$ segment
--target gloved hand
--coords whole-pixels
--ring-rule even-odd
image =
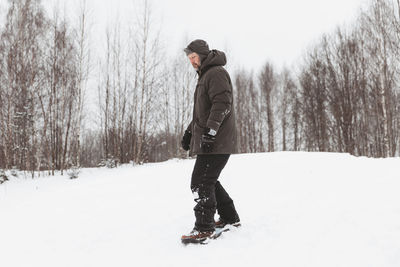
[[[190,143],[192,135],[191,131],[187,130],[186,130],[183,137],[182,138],[181,142],[182,148],[186,151],[188,151],[190,148]]]
[[[207,153],[211,153],[213,150],[214,144],[216,132],[207,128],[204,134],[202,135],[201,140],[200,146],[202,150],[202,152]],[[211,133],[213,134],[210,134]]]

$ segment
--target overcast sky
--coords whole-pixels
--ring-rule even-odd
[[[211,0],[195,1],[172,0],[159,2],[163,2],[162,7],[164,14],[165,29],[170,35],[170,40],[174,40],[174,45],[180,45],[179,41],[186,32],[190,39],[197,38],[203,38],[209,42],[210,46],[223,49],[227,47],[231,58],[237,63],[249,68],[259,68],[267,59],[281,66],[285,64],[290,65],[301,55],[304,48],[316,40],[323,33],[333,31],[336,26],[353,21],[361,5],[367,2],[363,0],[257,0],[234,1],[224,0]]]
[[[241,65],[249,69],[259,69],[268,59],[280,67],[285,64],[289,66],[299,59],[305,48],[317,40],[323,33],[332,32],[336,26],[354,21],[361,6],[369,2],[368,0],[249,0],[242,1],[225,0],[152,0],[153,17],[156,23],[161,24],[163,37],[169,54],[180,52],[185,45],[185,37],[190,40],[198,38],[204,39],[209,43],[210,47],[228,51],[228,58],[234,65]],[[92,11],[95,24],[95,32],[104,30],[105,24],[109,21],[113,21],[117,13],[122,22],[130,23],[132,20],[135,0],[87,0],[89,7]],[[67,1],[70,6],[79,0]],[[46,2],[55,2],[50,0]]]
[[[208,42],[211,48],[226,50],[231,64],[244,66],[248,69],[259,69],[266,60],[270,60],[278,66],[295,64],[299,59],[307,46],[311,45],[324,33],[332,32],[336,26],[354,21],[361,6],[369,2],[368,0],[249,0],[242,1],[225,0],[149,0],[152,4],[153,18],[157,24],[162,26],[162,37],[169,55],[180,52],[185,45],[186,37],[190,40],[199,38],[204,39]],[[92,32],[94,42],[98,42],[104,37],[106,25],[112,23],[118,16],[121,23],[131,23],[134,16],[134,3],[142,0],[87,0],[88,6],[92,13],[93,28]],[[72,16],[80,0],[42,0],[43,4],[50,10],[57,2]],[[3,6],[7,0],[1,0]]]

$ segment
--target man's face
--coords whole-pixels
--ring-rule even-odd
[[[199,55],[196,53],[194,52],[190,54],[189,53],[188,57],[190,61],[190,62],[195,69],[198,70],[199,70],[199,69],[201,65],[201,61]]]

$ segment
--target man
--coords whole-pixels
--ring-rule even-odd
[[[183,149],[190,150],[190,154],[197,156],[191,180],[191,189],[197,204],[194,209],[196,220],[194,229],[187,235],[182,236],[182,243],[200,243],[213,236],[216,227],[222,228],[228,225],[240,226],[240,220],[234,206],[233,202],[218,180],[219,175],[226,164],[231,154],[237,152],[236,132],[231,79],[228,73],[223,67],[226,63],[226,57],[223,52],[216,50],[210,50],[208,44],[203,40],[194,40],[184,50],[188,58],[198,74],[198,80],[194,96],[193,118],[186,131],[181,141]],[[220,217],[219,221],[215,222],[213,217],[217,209]]]

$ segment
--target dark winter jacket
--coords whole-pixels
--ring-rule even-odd
[[[205,132],[207,128],[209,128],[217,131],[216,138],[213,150],[210,154],[228,154],[237,153],[236,128],[233,101],[232,83],[229,74],[223,67],[226,63],[226,57],[223,52],[215,50],[211,50],[207,57],[202,63],[198,72],[198,81],[194,95],[194,101],[193,118],[188,128],[192,133],[190,148],[191,155],[204,154],[200,147],[201,137]]]

